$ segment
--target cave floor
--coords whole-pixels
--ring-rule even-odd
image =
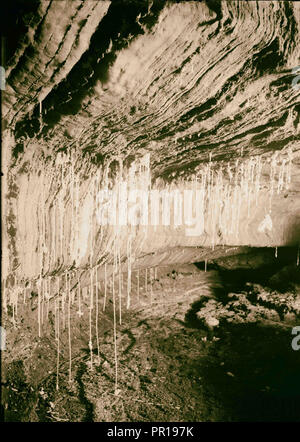
[[[117,384],[113,327],[113,305],[110,299],[99,323],[99,348],[94,341],[92,356],[88,344],[88,324],[72,325],[72,374],[69,380],[69,364],[66,338],[62,333],[58,380],[60,385],[57,391],[57,356],[55,339],[51,327],[41,339],[33,335],[26,323],[30,318],[20,312],[20,319],[14,330],[8,333],[8,343],[13,350],[8,349],[3,363],[2,412],[5,421],[66,421],[123,422],[150,421],[154,422],[261,421],[300,421],[300,353],[291,348],[291,326],[262,321],[250,323],[227,323],[210,331],[200,328],[190,328],[183,320],[188,305],[182,296],[182,287],[186,292],[191,291],[191,281],[204,276],[202,271],[195,275],[187,275],[174,283],[170,272],[163,282],[164,291],[172,292],[172,303],[165,295],[163,303],[123,311],[122,324],[116,326],[117,346]]]

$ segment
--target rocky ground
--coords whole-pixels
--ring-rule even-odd
[[[99,346],[93,341],[92,358],[88,343],[88,324],[86,320],[79,323],[72,317],[72,364],[71,381],[69,377],[68,338],[65,332],[61,333],[58,378],[59,386],[57,391],[57,347],[50,312],[48,324],[44,324],[42,339],[31,329],[36,313],[33,300],[20,307],[14,329],[7,321],[8,341],[2,365],[2,413],[5,421],[96,421],[252,421],[300,421],[300,353],[292,349],[292,327],[300,324],[299,285],[297,281],[298,266],[287,266],[268,279],[268,286],[245,280],[238,293],[228,292],[224,303],[212,295],[220,285],[220,273],[209,267],[206,272],[193,265],[160,268],[151,290],[150,286],[140,288],[139,302],[134,298],[132,309],[123,311],[122,324],[117,324],[117,375],[116,370],[113,325],[113,303],[109,298],[105,312],[100,311],[99,332]],[[289,288],[276,288],[276,279],[282,281],[281,273],[289,273]],[[200,294],[209,296],[199,305]]]

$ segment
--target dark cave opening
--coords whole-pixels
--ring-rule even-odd
[[[196,267],[202,270],[214,270],[218,271],[227,291],[232,290],[243,290],[246,283],[258,283],[283,292],[288,290],[295,283],[300,282],[299,251],[299,247],[280,247],[276,248],[251,248],[251,251],[246,255],[241,256],[239,261],[239,256],[209,261],[205,263],[205,261],[195,263]]]

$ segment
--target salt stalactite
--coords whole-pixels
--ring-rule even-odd
[[[79,277],[78,276],[77,282],[78,288],[77,292],[78,290],[78,309],[77,314],[78,314],[80,318],[83,314],[81,307],[81,285]]]
[[[60,223],[60,263],[63,263],[64,259],[63,249],[64,229],[63,230],[64,222],[64,208],[65,210],[64,201],[65,186],[64,177],[64,161],[62,157],[61,166],[61,184],[59,194],[59,198],[58,205],[59,203]]]
[[[103,311],[105,311],[107,295],[107,265],[105,262],[104,267],[104,296],[103,307]]]
[[[66,283],[67,281],[68,302],[68,335],[69,355],[69,382],[73,381],[72,380],[72,357],[71,338],[71,299],[70,280],[70,274],[69,276],[67,272],[68,279],[67,277]]]
[[[71,290],[71,305],[74,305],[76,296],[76,291],[73,285],[73,288]],[[75,275],[73,271],[72,271],[68,274],[70,274],[70,280],[73,281],[76,277],[76,272]]]
[[[239,237],[240,217],[241,211],[242,200],[242,196],[241,192],[238,192],[238,199],[237,214],[235,230],[235,235],[237,241]]]
[[[93,266],[94,247],[94,243],[93,220],[93,207],[92,210],[90,212],[90,268],[94,267]],[[94,201],[94,198],[93,185],[95,182],[95,180],[93,180],[91,184],[90,194],[91,196],[91,200]]]
[[[45,202],[44,187],[45,175],[42,175],[41,190],[41,198],[39,210],[40,210],[40,230],[39,234],[40,244],[40,272],[42,275],[43,271],[44,253],[44,210]],[[41,293],[43,290],[43,283],[41,280]]]
[[[205,259],[205,269],[204,269],[206,273],[207,271],[207,259]]]
[[[16,308],[16,303],[14,302],[12,302],[12,316],[13,326],[16,327],[16,312],[15,314]]]
[[[121,259],[121,255],[120,246],[119,244],[118,251],[118,277],[119,295],[119,320],[120,326],[122,323],[122,278]]]
[[[41,337],[41,294],[42,280],[42,276],[40,273],[40,276],[38,286],[38,336]]]
[[[258,197],[260,189],[260,180],[262,169],[262,164],[261,159],[259,156],[256,165],[255,183],[255,202],[257,207],[258,201]]]
[[[148,290],[147,284],[148,276],[148,270],[146,267],[145,272],[145,289],[146,295]]]
[[[57,280],[57,297],[58,295],[57,302],[57,311],[56,309],[57,317],[57,358],[56,377],[56,390],[60,389],[59,388],[59,373],[60,353],[60,279],[58,275]]]
[[[137,271],[137,293],[138,303],[140,303],[140,274],[138,269]]]
[[[49,307],[51,295],[51,276],[49,276],[48,279],[48,284],[46,284],[47,288],[46,293],[47,306],[46,313],[46,320],[48,319],[49,313]]]
[[[57,208],[56,199],[53,204],[53,225],[52,229],[53,233],[53,243],[52,247],[53,261],[53,268],[55,268],[56,264],[56,259],[57,255],[56,248],[56,226],[57,212]]]
[[[288,150],[288,162],[286,176],[286,187],[285,185],[286,190],[288,189],[291,182],[291,174],[292,168],[293,152],[291,146]]]
[[[216,213],[218,205],[218,201],[216,197],[216,192],[211,192],[212,197],[211,198],[211,219],[212,225],[211,223],[212,229],[212,250],[214,250],[216,237]],[[214,190],[218,188],[214,184],[214,170],[211,170],[211,190]]]
[[[271,214],[272,206],[272,200],[274,192],[275,183],[275,179],[277,170],[277,157],[278,153],[277,150],[271,158],[271,163],[270,178],[269,197],[269,211]]]
[[[3,304],[3,309],[5,313],[6,314],[7,314],[8,298],[8,292],[7,283],[7,279],[4,279],[3,284],[3,293],[2,291],[3,297],[2,296]]]
[[[44,322],[44,309],[45,295],[44,284],[45,286],[45,281],[46,280],[42,279],[41,284],[42,291],[41,302],[41,322],[42,326]]]
[[[114,344],[114,349],[115,369],[115,393],[117,396],[118,392],[118,365],[117,344],[117,332],[116,325],[117,327],[116,310],[116,306],[115,287],[114,278],[115,272],[115,270],[113,266],[112,281],[112,286],[113,306],[113,324]]]
[[[75,253],[75,260],[78,266],[80,262],[80,257],[79,238],[79,179],[80,178],[76,177],[75,182],[75,230],[75,246],[76,244]]]
[[[246,178],[247,186],[247,214],[249,220],[251,208],[251,195],[253,184],[253,177],[254,163],[253,158],[250,158],[250,161],[248,162],[247,173],[247,180]]]
[[[62,319],[63,323],[62,325],[64,331],[66,327],[66,320],[65,309],[66,299],[67,281],[67,273],[64,274],[65,284],[64,289],[62,289],[61,303],[62,307]]]
[[[18,304],[20,291],[20,287],[17,285],[15,288],[15,297],[16,295],[15,302],[15,312],[17,318],[18,312]]]
[[[71,225],[70,228],[71,235],[70,240],[69,251],[70,249],[70,258],[74,254],[75,234],[75,225],[76,219],[74,211],[74,206],[75,208],[74,201],[74,159],[71,152],[71,166],[70,187],[71,207],[71,217],[70,221]]]
[[[153,299],[153,268],[150,268],[150,302],[152,305]]]
[[[58,337],[57,330],[57,301],[55,297],[54,302],[54,311],[55,319],[54,323],[55,333],[55,339],[57,342]]]
[[[131,251],[131,236],[129,235],[127,243],[127,261],[128,265],[127,270],[127,309],[131,308],[130,307],[131,297],[130,298],[131,292],[131,268],[132,264]]]
[[[90,272],[90,298],[89,317],[89,342],[90,358],[91,370],[93,367],[93,353],[92,334],[92,321],[93,301],[93,270],[91,267]]]
[[[8,304],[12,307],[12,318],[13,326],[16,327],[16,319],[18,312],[18,304],[19,290],[20,290],[16,283],[16,276],[14,276],[14,283],[12,282],[11,286],[8,290],[8,288],[5,290],[6,294],[9,293],[9,300]]]
[[[278,182],[277,189],[277,194],[278,194],[283,190],[284,184],[284,175],[286,171],[285,164],[286,164],[286,160],[287,159],[283,158],[281,166],[279,172]]]
[[[300,250],[300,246],[299,244],[297,252],[297,256],[296,265],[299,266],[299,260]]]
[[[96,301],[95,299],[96,305],[96,309],[95,328],[96,336],[97,348],[97,352],[98,358],[100,357],[100,353],[99,334],[98,326],[99,314],[99,292],[98,273],[98,266],[96,266],[95,276],[95,280],[96,286],[95,284],[95,289]]]
[[[59,236],[60,244],[60,256],[59,260],[61,264],[63,261],[63,221],[64,215],[63,217],[64,207],[63,200],[61,192],[63,191],[60,191],[60,198],[58,204],[59,208],[59,212],[60,218],[59,216],[60,222],[60,232]]]

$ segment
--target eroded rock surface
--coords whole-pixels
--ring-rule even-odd
[[[254,413],[257,394],[251,395],[245,386],[252,375],[243,371],[238,356],[260,374],[256,390],[263,391],[261,399],[268,404],[281,398],[285,390],[294,399],[290,386],[266,383],[263,368],[284,353],[292,380],[299,362],[296,353],[290,354],[289,328],[298,322],[297,310],[287,318],[272,312],[281,292],[287,303],[297,298],[298,285],[291,276],[299,272],[300,214],[299,74],[300,54],[300,4],[296,2],[277,2],[126,0],[102,1],[35,1],[7,3],[4,27],[6,38],[6,89],[2,91],[3,239],[3,307],[8,346],[6,354],[4,407],[8,420],[232,420],[245,419],[245,410],[234,405],[234,394],[242,398],[245,390]],[[104,226],[99,221],[99,191],[118,190],[124,185],[145,191],[182,192],[193,189],[192,203],[197,225],[196,234],[189,234],[192,223],[181,223],[171,210],[173,225]],[[227,324],[219,337],[213,331],[230,309],[230,302],[217,318],[212,315],[208,337],[195,308],[193,327],[188,329],[186,315],[203,295],[211,295],[213,283],[222,286],[226,293],[241,294],[233,300],[244,313],[246,323]],[[258,294],[272,292],[259,316],[258,297],[250,297],[244,283],[259,284]],[[277,332],[278,351],[275,356],[254,343],[258,335],[268,347]],[[115,386],[114,335],[118,337],[119,384]],[[243,354],[239,332],[250,335]],[[211,372],[213,381],[202,388],[201,379]],[[255,325],[249,325],[247,308],[252,311]],[[121,324],[115,325],[119,309],[123,312]],[[228,380],[233,394],[227,396]],[[224,399],[228,409],[224,411],[221,404]],[[234,384],[240,373],[242,381]]]

